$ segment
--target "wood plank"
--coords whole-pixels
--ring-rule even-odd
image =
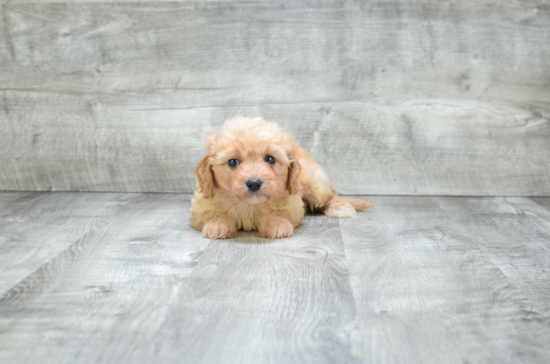
[[[483,214],[472,214],[472,206],[480,204],[474,199],[463,199],[458,202],[449,203],[447,199],[440,204],[448,214],[462,215],[460,223],[478,237],[479,241],[483,241],[482,248],[485,256],[489,258],[524,295],[530,299],[531,307],[525,313],[525,321],[540,330],[539,337],[550,349],[550,330],[547,329],[550,324],[550,275],[549,271],[550,263],[550,213],[549,208],[528,198],[507,197],[488,200],[483,207]],[[541,321],[545,323],[546,327],[540,326]],[[550,199],[540,199],[548,203]]]
[[[74,3],[157,3],[168,2],[185,3],[190,1],[184,0],[177,1],[171,0],[65,0],[62,2],[67,4]],[[519,4],[519,5],[532,4],[540,5],[548,3],[548,0],[511,0],[510,3]],[[59,0],[19,0],[18,3],[31,4],[59,3]],[[402,3],[430,3],[430,0],[394,0],[391,2],[397,4]],[[495,4],[496,0],[464,0],[463,3],[470,3],[474,5],[476,4],[483,3]],[[221,2],[228,2],[232,0],[202,0],[203,3],[212,2],[216,3]],[[330,4],[334,2],[333,0],[321,0],[315,2],[321,4]],[[0,4],[10,4],[12,0],[1,0]],[[258,3],[267,2],[267,0],[255,0],[250,3]],[[284,1],[279,1],[279,3],[284,3]]]
[[[152,194],[148,195],[134,195],[123,197],[132,201],[121,209],[104,224],[97,223],[84,237],[74,240],[72,244],[20,283],[2,295],[0,299],[0,361],[44,362],[77,361],[89,362],[99,360],[105,353],[101,348],[108,345],[117,329],[125,323],[125,317],[129,317],[134,330],[125,331],[126,335],[134,335],[147,342],[155,332],[154,325],[162,324],[163,310],[169,307],[170,298],[175,292],[178,282],[194,268],[201,244],[208,243],[194,232],[189,239],[191,229],[188,225],[189,209],[189,196]],[[66,203],[66,214],[74,213],[72,203]],[[72,193],[75,201],[82,195]]]
[[[366,362],[451,363],[476,362],[514,363],[519,362],[542,363],[550,360],[550,335],[546,293],[550,291],[550,280],[542,278],[550,267],[547,250],[550,246],[550,229],[536,216],[521,213],[502,198],[371,197],[370,201],[378,207],[360,215],[359,219],[341,221],[345,250],[349,265],[350,276],[365,339]]]
[[[192,274],[189,289],[179,297],[178,304],[174,306],[170,320],[166,320],[164,326],[168,334],[155,340],[163,357],[175,362],[179,360],[178,347],[191,362],[212,363],[282,363],[309,362],[313,363],[362,362],[360,333],[337,220],[318,215],[308,216],[292,238],[271,241],[261,238],[255,233],[239,233],[235,239],[212,242],[201,256],[197,267]]]
[[[97,224],[85,238],[78,240],[0,298],[0,361],[37,362],[111,362],[115,363],[158,362],[224,362],[245,363],[361,361],[361,338],[351,289],[349,284],[338,221],[320,215],[309,217],[293,238],[275,241],[264,240],[256,233],[239,233],[236,238],[226,241],[211,241],[204,239],[188,225],[190,195],[132,195],[132,202],[122,208],[103,225]]]
[[[42,266],[66,249],[81,239],[85,239],[90,232],[107,223],[118,210],[130,201],[129,195],[113,194],[19,193],[2,193],[0,199],[0,295],[17,285]]]
[[[531,200],[537,204],[542,206],[549,210],[550,210],[550,199],[546,198],[531,198]]]
[[[38,200],[47,196],[47,193],[41,192],[8,192],[4,191],[0,193],[0,227],[4,228],[14,222],[14,217],[19,214]]]
[[[550,98],[548,58],[550,7],[533,1],[444,3],[432,1],[362,3],[325,1],[321,2],[252,2],[229,4],[225,2],[8,4],[0,8],[5,42],[0,42],[0,165],[0,189],[21,190],[155,191],[190,192],[195,188],[191,172],[203,153],[202,141],[219,128],[224,119],[239,113],[264,116],[283,125],[325,166],[340,194],[516,195],[541,196],[550,195]]]

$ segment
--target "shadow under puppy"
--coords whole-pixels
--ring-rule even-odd
[[[239,229],[248,231],[258,230],[261,236],[272,239],[292,236],[294,228],[300,225],[307,210],[320,211],[330,217],[355,217],[356,212],[373,206],[363,201],[338,197],[322,167],[316,163],[309,153],[298,145],[292,135],[282,131],[277,124],[268,122],[260,118],[237,117],[227,121],[221,131],[207,140],[206,145],[208,153],[198,164],[195,170],[198,190],[195,194],[192,204],[190,223],[195,228],[202,231],[203,238],[220,239],[233,237]]]

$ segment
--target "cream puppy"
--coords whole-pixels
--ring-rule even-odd
[[[238,230],[258,230],[261,236],[272,239],[288,237],[293,235],[294,228],[301,224],[306,211],[320,211],[330,217],[355,217],[356,212],[373,206],[363,201],[338,197],[323,168],[316,163],[309,153],[298,145],[292,135],[281,131],[277,124],[268,122],[260,118],[237,117],[227,121],[221,131],[207,140],[206,145],[208,153],[198,164],[195,170],[198,188],[192,201],[190,224],[201,232],[203,237],[211,239],[223,239],[235,236]]]

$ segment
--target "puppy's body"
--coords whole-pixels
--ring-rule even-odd
[[[363,201],[339,198],[330,183],[326,172],[316,163],[308,152],[295,143],[293,136],[280,130],[276,124],[267,122],[259,117],[254,119],[238,117],[228,121],[220,132],[208,140],[206,146],[210,151],[198,164],[196,170],[198,190],[192,202],[191,225],[202,232],[203,237],[214,239],[233,237],[238,230],[258,230],[261,235],[268,238],[281,238],[291,236],[294,228],[301,224],[306,210],[321,211],[329,217],[354,217],[357,211],[373,206]]]

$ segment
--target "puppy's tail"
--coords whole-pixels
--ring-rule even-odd
[[[346,198],[339,197],[339,200],[349,203],[352,207],[354,207],[356,211],[360,211],[371,207],[374,207],[375,205],[367,203],[367,202],[360,200],[356,199]]]
[[[346,198],[342,198],[334,195],[327,205],[324,211],[324,215],[331,217],[345,218],[349,218],[356,217],[357,215],[356,211],[360,211],[375,205],[373,205],[361,200]]]

